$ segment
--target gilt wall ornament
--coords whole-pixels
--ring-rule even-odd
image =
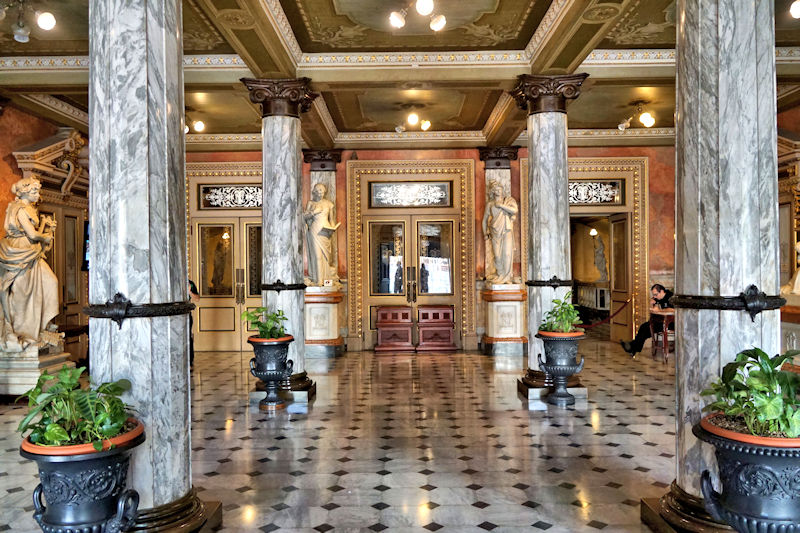
[[[566,75],[561,76],[519,75],[517,85],[509,94],[515,99],[519,107],[531,114],[546,112],[557,112],[566,113],[566,99],[576,99],[580,94],[580,87],[589,74],[583,73],[582,74]]]
[[[250,99],[253,103],[262,104],[262,117],[273,116],[288,116],[299,117],[300,113],[309,111],[314,99],[320,95],[309,88],[310,78],[302,78],[294,79],[264,79],[242,78],[241,80],[250,91]]]
[[[260,208],[262,205],[262,187],[259,185],[231,185],[227,186],[207,185],[201,185],[200,190],[200,194],[201,202],[200,209],[226,209],[249,208]]]
[[[622,194],[621,181],[569,181],[569,201],[570,205],[592,205],[599,204],[622,205]]]

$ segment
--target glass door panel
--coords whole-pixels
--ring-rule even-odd
[[[453,294],[453,274],[452,270],[453,258],[452,250],[453,246],[453,222],[437,222],[419,221],[417,225],[417,232],[416,237],[418,254],[417,259],[419,284],[418,289],[420,295],[427,295],[438,294],[449,295]]]
[[[252,310],[262,305],[261,277],[262,265],[262,225],[260,219],[240,219],[242,226],[241,232],[245,237],[245,244],[240,264],[242,265],[241,272],[247,278],[242,280],[241,296],[237,300],[240,305],[239,314],[246,309]],[[247,341],[248,337],[257,333],[256,329],[242,323],[242,332],[241,345],[243,351],[248,348]]]
[[[404,221],[396,221],[392,222],[369,222],[369,255],[370,295],[405,295],[404,277],[405,257],[405,230],[406,226]]]
[[[217,225],[205,224],[199,224],[199,245],[200,281],[199,287],[200,295],[204,297],[233,297],[233,275],[234,267],[233,263],[235,244],[233,224],[221,224]]]

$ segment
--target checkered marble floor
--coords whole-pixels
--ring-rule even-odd
[[[308,371],[319,387],[317,398],[308,406],[295,404],[273,416],[248,405],[247,394],[254,381],[246,371],[250,353],[198,353],[192,378],[193,392],[192,451],[194,484],[203,499],[222,501],[224,531],[337,532],[502,532],[521,531],[576,532],[582,531],[631,532],[649,531],[639,520],[639,498],[664,495],[674,475],[674,366],[644,355],[632,360],[611,342],[586,340],[579,350],[587,360],[582,376],[590,397],[567,409],[519,399],[515,383],[525,365],[522,357],[493,358],[471,353],[444,355],[381,355],[353,352],[335,360],[311,360]],[[31,517],[31,494],[36,482],[34,465],[18,456],[18,438],[14,430],[23,412],[20,408],[0,406],[0,531],[37,531]]]

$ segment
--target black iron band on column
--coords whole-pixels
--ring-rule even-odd
[[[117,292],[113,298],[102,305],[91,305],[83,308],[83,313],[92,318],[107,318],[117,323],[120,329],[125,318],[137,318],[171,316],[186,314],[190,313],[196,306],[190,301],[141,304],[133,304],[124,294]]]
[[[261,285],[261,290],[270,291],[274,291],[279,292],[289,290],[305,290],[307,287],[307,285],[303,283],[293,284],[287,284],[283,283],[279,278],[275,283]]]
[[[745,291],[736,296],[709,296],[687,295],[677,295],[670,298],[670,304],[674,307],[688,309],[729,310],[746,310],[753,320],[762,311],[778,309],[786,304],[786,300],[780,296],[768,296],[754,285],[749,285]]]
[[[553,276],[550,280],[529,280],[524,283],[530,287],[546,287],[548,286],[554,289],[559,288],[557,287],[567,286],[571,287],[573,284],[573,280],[560,280],[557,276]]]

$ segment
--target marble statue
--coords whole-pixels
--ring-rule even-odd
[[[327,190],[325,184],[319,183],[312,188],[312,198],[309,202],[304,212],[304,217],[307,228],[306,234],[308,254],[308,276],[306,284],[310,286],[323,286],[326,280],[331,280],[334,285],[338,285],[338,278],[337,269],[334,263],[332,238],[339,225],[335,220],[334,213],[334,204],[325,197]]]
[[[793,276],[788,283],[781,286],[780,292],[782,296],[793,294],[800,294],[800,268],[797,268]],[[800,241],[795,246],[797,256],[797,260],[800,261]]]
[[[513,227],[518,211],[517,203],[511,196],[505,197],[502,185],[498,182],[491,182],[489,188],[489,200],[486,206],[482,226],[486,242],[487,251],[491,249],[491,253],[487,253],[486,272],[486,281],[495,284],[512,284],[513,251],[514,251]]]
[[[608,282],[608,274],[607,263],[605,255],[605,246],[601,236],[598,235],[594,241],[594,250],[595,256],[594,260],[595,266],[600,273],[600,277],[595,281],[602,282]]]
[[[41,184],[35,177],[26,177],[16,182],[11,189],[16,198],[7,208],[4,225],[6,235],[0,242],[0,305],[2,309],[2,346],[6,352],[20,352],[32,345],[56,344],[58,336],[53,333],[56,328],[50,321],[59,313],[58,283],[57,278],[45,260],[45,254],[51,248],[56,224],[53,218],[39,215],[35,205],[39,201]]]

